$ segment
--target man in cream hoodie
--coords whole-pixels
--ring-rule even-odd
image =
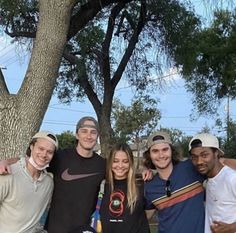
[[[51,198],[53,187],[53,178],[46,172],[46,168],[53,157],[54,153],[58,148],[58,141],[56,137],[53,133],[46,131],[40,131],[33,136],[25,157],[21,157],[18,161],[10,166],[11,173],[9,174],[0,176],[0,232],[9,233],[34,233],[35,228],[46,208]]]

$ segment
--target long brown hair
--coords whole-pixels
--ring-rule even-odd
[[[122,143],[114,145],[110,152],[109,156],[107,160],[107,180],[110,186],[111,192],[114,190],[114,175],[112,171],[112,166],[114,159],[115,155],[118,151],[122,151],[126,153],[129,163],[129,170],[127,176],[127,204],[130,209],[130,212],[133,213],[138,197],[138,191],[135,178],[135,168],[134,159],[132,151],[128,145],[124,143]]]

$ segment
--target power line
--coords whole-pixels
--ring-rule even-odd
[[[82,111],[81,111],[74,109],[70,109],[58,107],[49,106],[50,109],[64,110],[67,111],[78,112],[82,113],[95,114],[94,112]]]
[[[63,123],[59,121],[58,122],[56,121],[43,121],[44,124],[56,125],[60,125],[61,127],[61,125],[70,126],[74,126],[77,124],[73,123]]]
[[[158,80],[172,76],[180,74],[177,72],[174,73],[170,73],[156,78],[153,78],[150,80],[154,81]],[[132,87],[132,85],[128,85],[128,86],[117,88],[116,91],[121,91],[119,90],[127,89]]]

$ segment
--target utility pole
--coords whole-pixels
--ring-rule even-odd
[[[228,94],[227,96],[227,104],[226,109],[227,113],[226,122],[227,127],[226,125],[227,135],[227,142],[229,142],[229,137],[230,123],[230,98]]]

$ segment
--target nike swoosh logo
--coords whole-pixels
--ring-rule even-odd
[[[99,174],[100,173],[96,173],[80,174],[76,174],[72,175],[68,173],[68,170],[70,169],[66,169],[61,175],[61,178],[66,181],[70,181],[84,178],[92,176]]]

